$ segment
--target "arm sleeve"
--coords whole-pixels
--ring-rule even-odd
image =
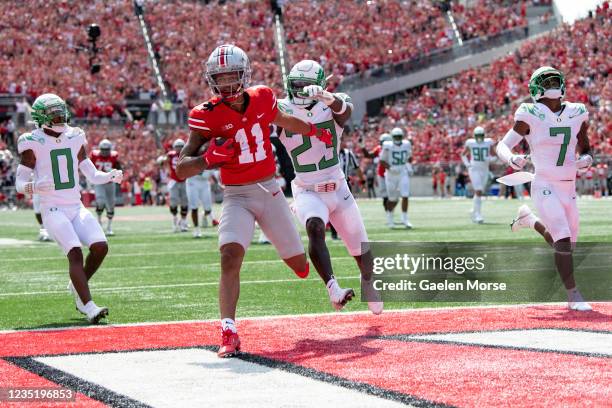
[[[516,145],[520,143],[523,138],[520,134],[513,129],[510,129],[501,141],[497,145],[496,149],[496,153],[499,158],[506,163],[509,163],[513,155],[512,150]]]
[[[95,185],[109,183],[111,180],[111,173],[102,172],[97,170],[92,161],[88,158],[79,163],[79,168],[88,181]]]

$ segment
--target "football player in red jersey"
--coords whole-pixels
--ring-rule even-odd
[[[172,144],[172,148],[163,158],[162,163],[168,163],[170,181],[168,183],[168,187],[170,199],[170,203],[169,207],[170,211],[173,216],[173,232],[187,232],[187,222],[188,204],[186,186],[186,178],[177,176],[177,167],[179,160],[179,155],[185,144],[184,140],[180,139],[176,139]],[[177,215],[179,205],[180,207],[180,221]]]
[[[209,168],[220,166],[221,181],[225,186],[223,206],[219,229],[219,246],[221,254],[221,273],[219,291],[219,299],[222,329],[222,343],[218,353],[221,358],[235,355],[241,347],[234,320],[239,293],[239,275],[244,255],[252,238],[256,221],[284,261],[299,277],[304,278],[308,275],[309,269],[301,239],[294,223],[292,214],[281,190],[274,178],[276,170],[275,161],[270,140],[270,124],[272,123],[296,133],[318,138],[328,144],[332,143],[332,135],[328,130],[322,129],[279,111],[274,93],[270,88],[263,86],[248,87],[251,74],[250,63],[244,51],[233,45],[223,45],[216,48],[206,62],[206,79],[215,96],[208,101],[193,108],[189,115],[190,137],[180,156],[177,172],[180,177],[189,177]],[[197,155],[201,146],[212,138],[227,139],[222,145],[212,140],[203,156]]]
[[[98,221],[102,226],[102,214],[106,208],[107,223],[106,234],[110,236],[114,234],[111,226],[114,215],[116,191],[116,183],[103,184],[94,185],[95,192],[96,210],[98,217]],[[90,158],[96,168],[100,171],[109,172],[113,169],[121,170],[118,152],[112,149],[112,144],[108,139],[104,139],[98,144],[98,149],[94,149],[91,153]]]

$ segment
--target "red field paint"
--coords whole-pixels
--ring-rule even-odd
[[[435,310],[387,312],[380,316],[365,314],[337,314],[264,319],[240,320],[238,324],[246,360],[252,362],[294,372],[346,386],[372,393],[389,393],[385,398],[406,402],[413,398],[424,406],[437,403],[456,406],[602,406],[607,404],[612,394],[612,358],[607,355],[574,354],[557,350],[538,351],[529,349],[415,341],[405,335],[520,329],[538,329],[563,329],[573,331],[594,331],[612,334],[612,304],[597,304],[593,313],[570,312],[559,306],[445,309]],[[0,334],[0,358],[137,350],[217,345],[220,335],[217,322],[179,323],[141,326],[102,326],[94,328]],[[0,359],[0,387],[23,385],[25,381],[49,385],[49,381]]]

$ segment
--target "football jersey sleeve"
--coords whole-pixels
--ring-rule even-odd
[[[533,120],[533,118],[537,117],[538,113],[537,114],[537,109],[534,104],[528,103],[522,103],[516,111],[514,117],[515,122],[520,121],[527,123],[531,127]]]
[[[264,86],[260,86],[257,90],[260,102],[262,105],[262,110],[266,113],[265,117],[267,121],[272,122],[275,118],[277,114],[278,110],[278,106],[277,99],[272,89],[268,87]]]
[[[207,122],[209,121],[206,114],[206,110],[203,107],[203,105],[198,105],[191,110],[188,117],[188,125],[190,130],[210,132],[211,130],[210,124]]]
[[[87,147],[87,141],[85,133],[83,129],[78,127],[75,127],[74,130],[77,135],[82,146]]]
[[[18,153],[20,154],[28,150],[32,150],[35,151],[35,146],[37,142],[35,140],[35,136],[30,133],[23,133],[18,139]]]
[[[589,113],[585,105],[581,103],[572,103],[570,107],[569,117],[573,120],[581,124],[586,121],[588,121]]]

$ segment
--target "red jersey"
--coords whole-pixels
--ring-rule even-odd
[[[274,176],[276,171],[276,166],[270,138],[270,124],[275,118],[278,111],[277,101],[273,91],[269,88],[264,86],[249,87],[245,92],[249,95],[247,110],[242,114],[231,109],[221,102],[221,98],[217,96],[212,98],[206,103],[198,105],[191,110],[188,122],[190,129],[207,131],[214,137],[220,137],[234,140],[234,149],[241,153],[238,157],[220,167],[220,175],[223,184],[250,184],[258,180]]]
[[[377,172],[378,176],[383,177],[384,177],[385,173],[385,169],[379,159],[379,161],[377,167]],[[381,152],[382,152],[382,147],[383,146],[380,145],[376,146],[372,152],[372,153],[375,157],[379,157]]]
[[[109,156],[102,156],[99,149],[95,149],[90,153],[90,158],[96,168],[100,171],[108,172],[113,169],[118,167],[118,155],[117,151],[112,150]]]
[[[179,178],[176,174],[176,167],[178,163],[179,159],[179,153],[178,153],[174,150],[170,150],[167,154],[167,160],[170,171],[169,172],[169,177],[173,180],[177,181],[178,182],[182,182],[186,180],[183,178]]]

